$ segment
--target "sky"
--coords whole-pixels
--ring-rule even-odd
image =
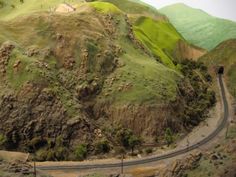
[[[158,9],[163,7],[169,5],[177,3],[183,3],[194,8],[202,9],[203,10],[209,14],[214,16],[226,19],[232,20],[236,22],[236,0],[141,0],[157,8]]]

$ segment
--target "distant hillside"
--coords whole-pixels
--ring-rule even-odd
[[[183,4],[176,4],[174,5],[168,6],[161,9],[159,11],[167,16],[176,28],[184,37],[186,39],[192,43],[203,48],[210,50],[217,46],[220,43],[228,39],[236,38],[236,22],[231,21],[218,18],[211,16],[203,11],[198,9],[191,8]]]
[[[236,39],[232,39],[221,43],[214,49],[207,54],[200,58],[200,60],[207,64],[212,70],[213,73],[215,68],[215,67],[219,65],[223,65],[224,66],[226,71],[225,72],[227,76],[227,83],[231,92],[231,94],[235,96],[236,97],[236,53]]]

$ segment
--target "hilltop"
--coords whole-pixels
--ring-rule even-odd
[[[205,49],[210,50],[216,47],[220,43],[224,41],[232,38],[236,38],[236,22],[231,21],[214,17],[199,9],[195,9],[180,3],[165,7],[159,10],[159,11],[167,16],[170,20],[170,21],[175,27],[183,36],[187,40],[196,45]]]
[[[187,132],[194,126],[198,125],[215,101],[214,93],[211,89],[211,80],[205,66],[201,63],[189,60],[203,55],[205,51],[189,44],[176,30],[168,20],[157,12],[150,8],[150,12],[139,10],[149,8],[145,5],[126,0],[122,4],[117,4],[117,1],[103,2],[99,1],[87,2],[70,1],[69,7],[76,10],[57,12],[58,7],[63,7],[60,0],[49,0],[43,4],[38,1],[25,0],[24,3],[12,3],[15,1],[9,1],[2,7],[0,15],[1,24],[0,29],[0,108],[0,146],[6,149],[26,151],[36,154],[37,160],[82,160],[88,156],[95,155],[103,155],[109,152],[116,154],[131,149],[143,143],[165,143],[165,133],[174,134]],[[129,14],[127,9],[136,6],[137,10]]]

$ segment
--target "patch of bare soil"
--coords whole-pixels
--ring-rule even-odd
[[[29,154],[27,153],[15,152],[5,151],[1,150],[0,153],[0,158],[5,161],[7,162],[20,161],[26,162],[28,160]]]

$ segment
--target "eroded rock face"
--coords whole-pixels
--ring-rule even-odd
[[[87,141],[89,142],[92,137],[85,132],[92,132],[93,128],[85,120],[85,115],[81,112],[79,106],[77,112],[77,116],[76,118],[69,114],[67,109],[63,105],[61,101],[50,91],[42,87],[42,88],[32,84],[26,84],[22,90],[19,94],[12,94],[2,95],[0,101],[0,121],[3,126],[0,127],[0,132],[6,132],[7,141],[6,144],[9,149],[21,149],[25,147],[31,148],[31,140],[37,137],[42,140],[42,147],[43,145],[43,140],[52,139],[54,142],[56,137],[61,137],[63,142],[69,146],[71,140],[76,138],[80,142]]]
[[[183,59],[191,59],[196,60],[201,57],[205,54],[207,53],[207,51],[203,49],[193,46],[190,45],[185,42],[184,42],[180,40],[177,44],[175,51],[175,54],[178,58]]]
[[[156,174],[156,177],[181,177],[183,176],[185,171],[188,170],[194,169],[199,166],[199,161],[200,161],[202,157],[202,153],[200,152],[196,152],[183,159],[179,160],[177,160],[168,167],[168,168],[161,172]]]
[[[1,177],[22,177],[33,176],[34,174],[34,167],[29,164],[25,162],[21,161],[17,160],[19,161],[10,162],[2,161],[0,159],[0,167]],[[37,176],[42,177],[51,177],[48,175],[42,174],[42,173],[37,171]]]
[[[155,143],[157,136],[161,137],[165,131],[165,127],[170,127],[174,130],[180,130],[182,127],[181,122],[177,119],[173,119],[173,115],[176,109],[182,109],[178,105],[172,104],[174,105],[160,105],[156,104],[150,105],[141,105],[135,104],[125,105],[113,105],[105,103],[103,104],[97,104],[94,108],[94,114],[96,118],[105,117],[109,117],[109,120],[115,125],[120,124],[129,129],[133,130],[135,134],[140,136],[144,138],[146,142],[151,143]]]
[[[10,43],[12,42],[6,41],[8,42],[3,43],[0,48],[0,72],[2,75],[3,76],[4,76],[6,72],[6,68],[8,64],[10,57],[10,55],[12,51],[15,47],[14,44]]]

